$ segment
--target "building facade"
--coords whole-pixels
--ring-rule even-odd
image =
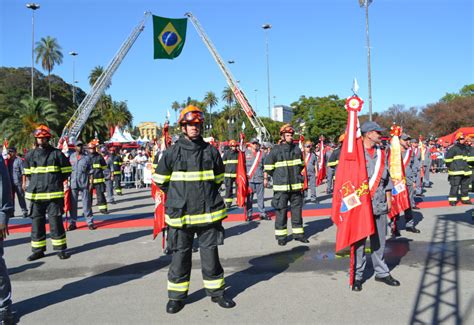
[[[146,137],[147,139],[152,140],[158,137],[158,133],[159,127],[156,122],[143,122],[137,125],[140,135],[142,138]]]
[[[286,123],[290,123],[294,115],[293,110],[291,107],[283,105],[277,105],[273,107],[272,116],[273,120]]]

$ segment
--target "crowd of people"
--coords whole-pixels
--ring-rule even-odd
[[[205,290],[212,301],[224,308],[233,308],[236,303],[225,295],[224,271],[219,261],[218,246],[223,244],[224,232],[222,222],[227,216],[227,211],[233,207],[237,184],[239,159],[243,159],[248,187],[245,208],[246,221],[255,218],[253,200],[256,195],[258,216],[262,220],[271,220],[264,203],[265,188],[273,188],[271,203],[276,215],[274,233],[277,244],[284,247],[290,239],[308,243],[302,219],[302,208],[306,201],[317,204],[316,186],[327,181],[326,194],[332,194],[344,137],[340,136],[337,144],[327,144],[322,137],[316,146],[310,141],[295,140],[295,130],[289,123],[280,129],[280,140],[277,144],[263,143],[257,138],[252,138],[246,146],[230,139],[227,146],[219,148],[204,141],[201,135],[204,118],[203,112],[197,107],[189,106],[180,113],[179,124],[182,134],[168,150],[159,151],[150,147],[128,152],[112,146],[100,146],[97,139],[85,144],[77,140],[73,151],[57,149],[50,144],[51,130],[42,124],[34,132],[35,148],[27,152],[24,158],[18,156],[16,148],[10,147],[5,161],[1,160],[0,236],[6,238],[8,220],[14,213],[14,198],[17,198],[23,217],[31,218],[31,254],[26,260],[31,261],[43,258],[46,247],[46,218],[49,220],[51,244],[61,261],[68,258],[66,231],[77,230],[78,202],[81,196],[83,216],[90,230],[96,230],[92,208],[94,192],[98,210],[103,214],[108,214],[109,204],[115,204],[115,195],[123,195],[122,187],[133,184],[137,187],[145,185],[145,168],[156,155],[152,180],[167,195],[164,218],[168,229],[167,246],[173,256],[168,275],[168,313],[177,313],[184,307],[189,287],[194,237],[198,237]],[[415,139],[403,132],[399,137],[404,187],[393,181],[384,158],[391,148],[382,138],[383,129],[376,122],[366,122],[361,127],[367,170],[371,183],[372,206],[376,231],[371,237],[372,257],[376,280],[391,286],[397,286],[401,283],[391,276],[383,257],[388,218],[392,203],[392,192],[406,189],[409,195],[408,208],[390,220],[392,236],[401,236],[396,222],[402,213],[406,223],[405,231],[420,233],[414,222],[412,210],[417,209],[415,196],[423,196],[423,187],[431,187],[430,174],[446,167],[451,187],[448,199],[450,205],[471,204],[468,192],[472,184],[472,171],[474,160],[474,148],[470,138],[461,133],[456,135],[456,142],[446,150],[436,145],[433,139],[426,141]],[[3,257],[0,262],[0,319],[8,321],[11,317],[10,285]],[[363,275],[366,264],[365,239],[356,244],[354,292],[362,290]],[[69,224],[66,230],[63,224],[63,214],[65,209],[69,211]],[[291,234],[288,229],[287,209],[291,210]],[[223,183],[225,191],[224,200],[220,192]]]

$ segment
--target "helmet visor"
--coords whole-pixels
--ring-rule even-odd
[[[204,115],[202,112],[196,111],[192,111],[186,113],[183,118],[182,123],[193,123],[191,122],[198,123],[203,123],[204,119]]]

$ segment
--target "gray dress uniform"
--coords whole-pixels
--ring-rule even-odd
[[[317,157],[315,153],[310,152],[309,154],[309,158],[305,156],[305,162],[307,161],[306,167],[308,180],[308,188],[306,191],[306,199],[309,195],[309,190],[311,191],[311,195],[310,197],[311,201],[316,202],[317,198],[316,189],[316,175]]]
[[[423,190],[422,187],[423,187],[421,173],[422,164],[421,149],[418,147],[413,149],[413,154],[412,154],[414,161],[413,169],[414,171],[415,176],[414,180],[416,188],[415,189],[415,194],[417,195],[421,195]]]
[[[431,154],[430,149],[431,151],[432,146],[427,146],[425,151],[423,163],[424,173],[423,182],[423,186],[428,187],[430,187],[431,183],[430,182],[430,176],[432,160],[431,159]]]
[[[410,204],[410,208],[404,211],[404,213],[406,224],[405,226],[409,228],[415,226],[413,218],[412,210],[416,205],[414,198],[415,194],[414,184],[416,179],[417,171],[419,167],[418,161],[414,155],[413,150],[410,150],[411,154],[410,158],[405,169],[406,183],[408,190],[409,200]],[[406,160],[407,150],[402,147],[401,150],[402,160]]]
[[[24,173],[23,162],[20,157],[15,157],[14,161],[8,163],[12,188],[13,195],[17,197],[20,206],[24,217],[28,217],[28,211],[25,199],[25,193],[22,187],[22,177]]]
[[[385,159],[384,170],[379,184],[372,199],[372,205],[375,222],[375,233],[370,236],[370,240],[372,252],[371,256],[376,278],[383,278],[389,275],[389,269],[384,259],[384,252],[386,240],[388,207],[387,203],[386,192],[391,192],[393,185],[388,168],[387,159]],[[355,256],[355,280],[363,280],[363,275],[366,265],[365,244],[367,239],[363,239],[355,244],[356,253]],[[370,178],[374,174],[377,158],[377,150],[375,150],[373,158],[364,148],[366,162],[367,172]],[[385,151],[381,150],[382,155],[386,155]]]
[[[7,319],[11,318],[11,307],[12,303],[11,298],[11,284],[4,258],[3,259],[4,251],[4,241],[2,237],[0,240],[0,321],[7,321]],[[5,163],[0,154],[0,223],[1,223],[7,226],[9,218],[13,215],[13,207],[14,203],[11,188],[11,183]]]
[[[258,195],[257,196],[257,201],[258,209],[261,218],[267,218],[264,203],[264,165],[265,155],[261,149],[260,151],[261,153],[260,160],[252,177],[250,177],[251,167],[252,167],[257,156],[258,155],[251,150],[246,150],[245,154],[246,160],[246,169],[249,176],[249,186],[253,192],[247,196],[247,217],[251,217],[253,212],[253,202],[254,194]]]
[[[105,179],[106,190],[107,198],[106,196],[107,202],[112,204],[115,203],[114,196],[114,190],[113,192],[114,186],[114,182],[112,179],[112,175],[114,168],[114,162],[110,154],[104,157],[104,158],[106,162],[106,169],[103,171]],[[124,185],[128,187],[129,184]]]
[[[78,155],[75,151],[69,158],[72,167],[72,171],[70,181],[71,194],[70,211],[71,225],[76,223],[78,215],[78,202],[80,193],[82,192],[83,215],[88,225],[93,225],[92,198],[89,188],[89,179],[92,169],[92,162],[89,156],[85,154]]]

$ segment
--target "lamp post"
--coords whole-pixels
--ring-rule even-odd
[[[40,5],[36,3],[29,3],[25,5],[27,6],[26,7],[32,10],[32,50],[31,57],[32,55],[31,75],[31,98],[34,99],[34,12],[41,7],[40,6]]]
[[[227,121],[228,126],[228,130],[229,140],[232,139],[233,132],[232,131],[233,125],[235,122],[234,118],[229,118]]]
[[[255,95],[255,112],[258,112],[258,89],[254,89]]]
[[[270,100],[270,75],[269,58],[269,54],[268,35],[268,30],[272,28],[272,25],[268,24],[266,24],[262,25],[262,27],[265,31],[266,51],[267,74],[267,78],[268,98],[268,117],[271,118],[271,110],[270,105],[271,107]]]
[[[75,75],[75,58],[78,54],[77,52],[73,51],[69,52],[69,53],[73,58],[73,105],[77,104],[76,103],[76,93],[75,82],[76,84]]]
[[[369,6],[372,2],[374,0],[359,0],[359,3],[361,7],[365,7],[366,29],[366,37],[367,51],[368,73],[368,86],[369,108],[369,120],[372,121],[372,99],[371,78],[371,53],[370,48],[369,27]]]

